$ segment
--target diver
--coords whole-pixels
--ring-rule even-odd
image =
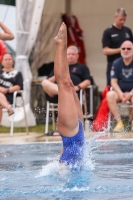
[[[81,106],[77,95],[73,84],[70,78],[69,70],[67,60],[67,32],[65,23],[62,23],[60,27],[57,35],[54,39],[54,40],[56,44],[56,49],[54,65],[54,71],[55,77],[58,87],[58,113],[57,128],[62,138],[63,144],[63,148],[62,153],[59,159],[60,163],[64,163],[67,165],[71,166],[72,169],[81,169],[83,160],[85,139],[84,135],[83,122],[83,115]]]

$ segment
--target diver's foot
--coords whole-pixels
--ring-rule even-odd
[[[60,27],[57,35],[54,39],[55,43],[58,44],[66,44],[67,46],[67,32],[65,23],[63,22]]]

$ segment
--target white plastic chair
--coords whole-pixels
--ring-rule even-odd
[[[50,111],[52,111],[52,119],[53,131],[55,128],[55,118],[54,111],[58,111],[58,104],[54,103],[50,103],[49,101],[46,101],[46,115],[45,130],[45,134],[49,133],[48,132],[49,118]]]
[[[18,90],[20,91],[15,91],[13,94],[13,101],[12,108],[14,112],[14,114],[10,116],[11,125],[10,130],[10,136],[13,136],[14,124],[15,110],[17,97],[17,93],[18,95],[19,93],[22,100],[22,105],[21,106],[23,107],[24,113],[25,122],[26,128],[26,132],[28,135],[28,126],[27,119],[26,115],[25,106],[23,95],[23,90]],[[2,110],[5,111],[5,109]]]
[[[56,127],[55,126],[55,118],[54,111],[57,111],[58,113],[58,104],[56,103],[52,103],[48,101],[46,101],[46,115],[45,130],[45,134],[49,133],[48,132],[49,118],[50,110],[52,113],[52,123],[53,129],[54,131]],[[80,90],[80,93],[81,101],[80,102],[82,106],[83,99],[82,94],[82,90]]]
[[[48,101],[46,101],[46,115],[45,130],[45,134],[49,133],[48,132],[49,118],[50,111],[52,111],[52,121],[53,129],[54,131],[56,127],[55,126],[55,120],[54,111],[58,111],[58,104],[56,103],[51,103]],[[84,118],[89,118],[93,117],[93,86],[91,85],[87,87],[87,88],[91,89],[89,90],[90,92],[90,106],[89,110],[90,110],[89,114],[85,115],[84,114]],[[80,101],[81,107],[84,103],[83,99],[85,98],[84,96],[84,92],[82,91],[85,91],[81,89],[80,92],[79,97],[80,95],[79,99],[80,97]]]
[[[126,109],[133,108],[133,104],[131,102],[127,101],[127,103],[118,103],[119,109],[120,110]],[[109,132],[110,131],[111,123],[111,116],[112,116],[111,112],[109,112],[108,116],[108,120],[107,124],[108,122],[107,127],[107,131]]]
[[[89,109],[89,113],[85,113],[84,116],[84,120],[86,117],[86,119],[94,117],[93,116],[93,90],[94,86],[92,85],[91,85],[87,87],[89,90],[89,103],[90,101]],[[86,96],[86,92],[85,94],[84,90],[80,90],[80,101],[81,107],[83,104],[85,108],[87,106],[87,104],[86,99],[87,101]],[[87,112],[86,109],[85,110],[85,112]]]

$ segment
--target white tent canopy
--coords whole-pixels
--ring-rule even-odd
[[[18,0],[16,1],[17,5],[17,24],[16,37],[17,41],[16,56],[15,68],[20,71],[22,72],[24,80],[24,96],[25,102],[27,109],[28,121],[28,125],[31,126],[35,125],[35,119],[31,110],[30,105],[30,94],[32,75],[28,61],[31,50],[35,42],[40,24],[40,22],[44,5],[45,0]]]
[[[30,70],[28,59],[32,48],[35,42],[40,24],[41,17],[44,4],[44,0],[30,0],[32,1],[24,0],[18,0],[17,3],[17,40],[16,57],[16,61],[15,68],[20,71],[22,72],[24,79],[24,88],[26,91],[25,100],[25,104],[30,103],[30,87],[32,76],[32,74]]]
[[[26,105],[28,108],[27,114],[30,121],[28,125],[35,125],[35,119],[31,110],[30,105],[30,98],[32,74],[36,77],[37,67],[44,63],[48,62],[53,61],[54,55],[54,47],[55,47],[53,39],[55,36],[61,22],[61,16],[60,11],[61,7],[57,3],[56,1],[46,0],[16,0],[17,12],[17,24],[16,37],[17,43],[15,68],[23,73],[24,81],[24,89],[25,95],[24,97]],[[29,66],[29,56],[34,45],[35,50],[34,55],[36,58],[34,61],[32,66]],[[64,1],[61,2],[63,8],[63,4],[64,6]],[[32,68],[32,73],[30,72]],[[35,70],[35,75],[34,73]]]

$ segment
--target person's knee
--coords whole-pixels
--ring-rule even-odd
[[[110,91],[108,92],[107,93],[106,98],[108,102],[117,102],[116,95],[115,91]]]
[[[44,90],[45,90],[45,88],[49,85],[50,81],[46,79],[44,80],[43,80],[41,84]]]
[[[42,87],[46,85],[48,81],[47,79],[46,79],[42,81],[42,84],[41,82]]]

